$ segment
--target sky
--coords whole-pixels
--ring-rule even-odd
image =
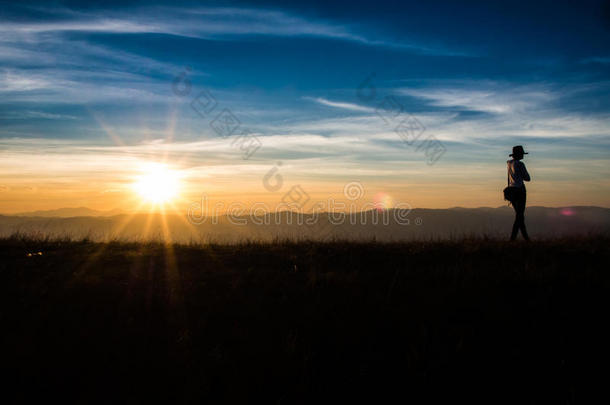
[[[508,156],[513,145],[522,145],[529,153],[524,160],[533,180],[528,186],[528,204],[549,206],[592,205],[610,207],[610,2],[592,1],[482,2],[330,1],[286,2],[122,2],[27,1],[0,3],[0,213],[85,206],[95,209],[142,210],[142,196],[133,190],[139,178],[164,170],[180,180],[180,191],[171,204],[181,212],[203,197],[220,205],[265,203],[272,207],[288,200],[311,207],[314,202],[330,200],[432,208],[502,206]]]

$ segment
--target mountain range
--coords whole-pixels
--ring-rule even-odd
[[[0,215],[0,237],[18,233],[55,237],[86,238],[97,240],[119,239],[124,240],[170,240],[179,242],[206,241],[233,243],[246,240],[269,241],[277,239],[338,239],[396,241],[400,240],[460,238],[466,236],[483,236],[495,238],[507,238],[515,215],[511,207],[483,208],[415,209],[410,211],[393,209],[380,212],[374,210],[355,213],[350,215],[338,213],[303,214],[287,211],[253,217],[233,216],[204,217],[189,221],[187,215],[129,214],[112,215],[112,211],[103,212],[81,208],[74,208],[15,215]],[[610,233],[610,208],[583,206],[554,208],[532,206],[526,210],[526,222],[530,235],[534,238],[544,238],[590,234]]]
[[[74,208],[62,208],[50,210],[43,210],[11,214],[12,216],[27,217],[74,217],[91,216],[93,217],[110,216],[118,215],[124,213],[122,210],[116,209],[105,211],[96,210],[85,207],[78,207]]]

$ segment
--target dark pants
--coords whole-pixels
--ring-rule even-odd
[[[525,187],[519,187],[519,192],[516,193],[515,199],[511,202],[515,211],[516,217],[512,229],[511,240],[515,240],[520,229],[522,235],[525,240],[529,240],[524,220],[524,213],[526,205],[526,191]]]

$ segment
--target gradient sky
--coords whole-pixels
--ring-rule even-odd
[[[342,199],[345,183],[360,182],[364,190],[363,203],[379,198],[416,207],[503,206],[501,191],[506,181],[506,161],[513,145],[523,144],[530,153],[524,160],[533,178],[528,187],[528,204],[549,206],[592,205],[610,207],[610,3],[593,1],[532,1],[502,5],[491,2],[346,2],[308,1],[298,5],[269,1],[245,2],[177,2],[159,4],[135,2],[0,2],[0,213],[82,206],[98,209],[134,209],[139,205],[130,185],[147,162],[161,162],[178,171],[183,178],[180,211],[204,192],[214,201],[275,204],[296,184],[314,200]],[[212,120],[226,108],[262,146],[246,160],[235,142],[236,136],[222,137],[211,128]],[[401,108],[400,118],[416,119],[426,130],[409,146],[384,119]],[[190,103],[205,90],[218,104],[208,116],[198,115]],[[283,186],[271,191],[263,185],[263,177],[277,165]],[[425,141],[437,140],[445,151],[434,164],[430,164]],[[179,77],[189,80],[190,89],[175,81]]]

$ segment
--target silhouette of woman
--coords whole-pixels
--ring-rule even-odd
[[[513,146],[512,154],[508,155],[513,158],[507,161],[508,171],[508,186],[517,188],[517,190],[514,194],[514,198],[511,202],[515,211],[516,217],[512,228],[511,241],[516,239],[519,229],[524,239],[529,241],[529,236],[528,236],[524,220],[524,214],[526,203],[526,189],[523,181],[530,181],[530,176],[523,162],[521,161],[526,153],[521,145]]]

